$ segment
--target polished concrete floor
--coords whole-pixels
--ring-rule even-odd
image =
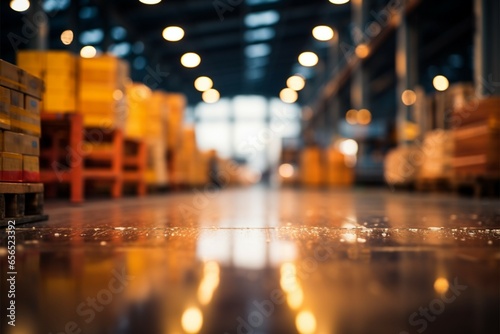
[[[46,212],[51,216],[48,222],[19,226],[16,230],[16,327],[9,326],[4,315],[7,303],[7,234],[1,230],[0,250],[2,318],[0,332],[21,334],[38,333],[155,333],[169,334],[192,333],[284,333],[500,333],[500,200],[478,200],[441,195],[394,193],[387,190],[362,189],[348,190],[276,190],[257,187],[216,192],[202,191],[109,201],[91,202],[81,206],[70,206],[64,203],[47,203]]]

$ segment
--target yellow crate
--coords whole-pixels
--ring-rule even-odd
[[[65,70],[71,71],[72,73],[76,73],[77,57],[69,52],[61,50],[44,51],[30,50],[22,50],[17,53],[17,62],[18,66],[24,69],[41,69],[44,71],[49,71],[50,69]]]
[[[50,91],[45,94],[43,100],[41,104],[41,110],[48,113],[72,113],[76,112],[76,95],[62,91],[60,93],[56,91]]]
[[[19,107],[11,106],[10,113],[11,111],[11,130],[40,137],[41,133],[40,115],[33,114]]]
[[[20,76],[20,71],[18,67],[5,61],[0,59],[0,85],[3,86],[14,89],[21,89]]]
[[[7,88],[0,86],[0,129],[10,129],[10,90]]]
[[[106,113],[85,113],[83,118],[85,126],[90,127],[95,127],[115,129],[124,129],[124,122],[118,113],[114,112],[108,112]]]
[[[31,74],[23,70],[20,75],[20,82],[22,83],[22,87],[21,91],[26,94],[37,98],[41,99],[44,89],[44,83],[42,79]]]
[[[28,95],[26,95],[25,98],[25,103],[24,103],[26,111],[33,114],[38,115],[40,114],[40,100]]]
[[[39,172],[39,158],[35,156],[25,155],[23,155],[23,171],[34,172]]]
[[[46,90],[46,92],[58,91],[63,90],[71,90],[76,97],[76,80],[74,75],[69,73],[63,73],[55,75],[49,72],[44,78]]]
[[[24,108],[24,94],[21,94],[23,93],[11,89],[10,92],[10,104],[11,108],[14,107]]]
[[[39,144],[39,138],[29,135],[14,132],[10,131],[2,131],[0,134],[0,152],[7,152],[21,154],[25,154],[35,156],[39,156],[40,151]]]
[[[20,154],[5,152],[0,152],[0,179],[3,181],[14,181],[14,182],[22,180],[22,155]]]

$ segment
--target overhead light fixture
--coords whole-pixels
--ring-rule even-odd
[[[357,116],[357,122],[361,125],[367,125],[371,122],[372,118],[372,116],[369,110],[367,109],[360,109],[357,113],[356,118]]]
[[[316,332],[316,327],[317,325],[315,316],[309,311],[302,311],[297,314],[295,321],[296,327],[299,333],[304,334],[312,334]]]
[[[86,58],[92,58],[96,56],[97,52],[96,48],[93,46],[88,45],[83,47],[80,52],[81,57]]]
[[[342,154],[352,156],[357,154],[358,150],[358,145],[356,141],[352,139],[344,139],[339,145],[339,150],[340,150]]]
[[[157,4],[161,2],[161,0],[139,0],[141,3],[149,5],[153,5]]]
[[[203,315],[200,309],[196,307],[191,307],[186,309],[182,315],[181,322],[183,330],[187,333],[197,333],[201,330],[203,323]]]
[[[298,98],[298,93],[294,90],[289,88],[285,88],[281,90],[279,95],[281,100],[286,103],[290,103],[288,104],[294,103],[296,102]]]
[[[345,117],[348,124],[353,125],[357,124],[357,110],[353,109],[349,109],[351,110],[348,110]]]
[[[185,67],[190,68],[194,68],[198,66],[201,62],[201,58],[198,54],[191,52],[187,52],[189,53],[185,53],[181,58],[181,64]]]
[[[302,90],[305,86],[305,82],[304,78],[298,75],[294,75],[294,76],[289,77],[286,82],[288,88],[298,91]]]
[[[61,38],[61,42],[65,45],[69,45],[72,43],[74,36],[74,34],[72,30],[66,30],[62,32],[60,38]]]
[[[278,22],[280,17],[279,13],[274,10],[269,10],[261,12],[247,14],[244,19],[245,25],[249,28],[253,28],[261,26],[267,26],[272,25]]]
[[[327,41],[331,40],[334,36],[334,32],[332,28],[328,26],[324,25],[319,25],[321,26],[317,26],[312,30],[312,34],[314,38],[320,41]]]
[[[213,87],[213,82],[209,77],[205,76],[200,76],[202,77],[198,77],[194,82],[194,85],[197,90],[201,92],[207,91]]]
[[[265,43],[260,43],[258,44],[252,44],[245,47],[244,52],[246,57],[251,58],[265,57],[271,53],[271,48],[269,44]]]
[[[27,0],[12,0],[10,3],[10,8],[15,11],[19,12],[23,12],[29,9],[30,5],[30,2]]]
[[[168,41],[174,42],[179,41],[184,37],[184,31],[181,27],[175,26],[169,26],[164,29],[162,33],[163,38]]]
[[[449,81],[445,76],[441,75],[437,75],[433,80],[433,85],[436,90],[440,91],[444,91],[448,89],[449,85]]]
[[[202,100],[206,103],[215,103],[219,101],[220,97],[220,93],[215,89],[209,89],[202,93]]]
[[[317,55],[313,52],[307,51],[308,52],[304,52],[299,55],[298,60],[301,65],[306,67],[310,67],[314,66],[318,63],[319,59]]]
[[[411,105],[415,104],[415,103],[417,99],[416,93],[412,90],[406,90],[402,93],[401,97],[403,104],[407,106],[411,106]]]
[[[345,4],[349,2],[351,0],[329,0],[330,3],[338,5]]]
[[[369,47],[365,44],[359,44],[355,49],[355,53],[360,59],[364,59],[365,58],[369,55],[370,51]]]

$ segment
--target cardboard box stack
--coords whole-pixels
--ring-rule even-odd
[[[389,151],[384,160],[384,177],[387,183],[392,186],[406,186],[413,185],[416,179],[421,161],[417,158],[421,157],[421,153],[415,145],[408,145],[406,146],[400,146]]]
[[[322,153],[320,148],[311,146],[303,149],[300,156],[300,169],[301,181],[303,185],[308,186],[321,186],[324,180],[323,175]]]
[[[186,105],[186,99],[184,95],[180,94],[169,93],[167,96],[167,128],[165,140],[168,150],[176,150],[180,145],[182,138],[182,126]]]
[[[491,97],[480,100],[475,100],[465,104],[461,107],[455,109],[453,113],[455,118],[460,121],[455,123],[452,135],[455,147],[452,164],[457,177],[486,176],[500,177],[500,97]]]
[[[0,181],[7,182],[39,182],[39,139],[41,134],[40,119],[40,104],[43,91],[43,81],[10,63],[0,60]]]
[[[452,160],[454,149],[454,143],[452,138],[451,131],[438,129],[436,130],[430,131],[425,134],[422,147],[422,151],[420,155],[422,158],[421,165],[418,172],[418,178],[423,179],[442,179],[451,177],[453,172],[452,167]]]
[[[95,58],[81,58],[79,62],[78,101],[78,111],[84,114],[84,125],[88,127],[97,127],[117,129],[123,129],[127,117],[126,86],[129,81],[129,68],[127,63],[115,57],[107,55],[103,55]]]
[[[17,62],[18,66],[30,73],[44,80],[45,88],[41,110],[48,113],[71,113],[76,112],[76,100],[77,64],[78,58],[71,53],[66,51],[37,51],[27,50],[18,52],[17,57]]]
[[[325,151],[326,158],[325,179],[327,186],[348,186],[353,184],[354,180],[354,173],[353,169],[347,166],[346,161],[346,157],[338,150],[334,148],[331,148]]]
[[[142,139],[147,136],[147,131],[148,123],[153,121],[149,116],[152,92],[147,86],[139,83],[134,83],[127,86],[126,91],[128,107],[128,114],[125,123],[125,135],[127,138]]]

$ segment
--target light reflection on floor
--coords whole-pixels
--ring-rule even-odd
[[[154,333],[418,333],[498,333],[500,308],[500,201],[452,198],[438,195],[419,195],[370,190],[308,191],[255,189],[230,189],[216,194],[192,193],[89,203],[80,208],[49,204],[46,212],[52,217],[48,223],[21,226],[17,230],[16,327],[10,327],[2,318],[2,333]],[[2,283],[6,280],[6,253],[3,247],[0,257]],[[7,302],[7,295],[2,284],[2,305]]]

